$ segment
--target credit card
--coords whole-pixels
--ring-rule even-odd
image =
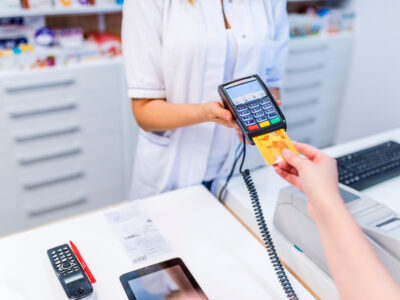
[[[289,138],[284,129],[279,130],[263,135],[253,138],[255,143],[262,155],[264,159],[268,165],[272,165],[277,163],[283,160],[282,150],[286,148],[290,150],[296,154],[299,155],[296,149]]]

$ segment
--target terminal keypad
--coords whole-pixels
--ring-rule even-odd
[[[240,118],[242,122],[250,131],[255,130],[269,126],[281,122],[281,120],[274,106],[267,96],[263,98],[255,100],[246,104],[242,104],[237,106],[238,117]]]

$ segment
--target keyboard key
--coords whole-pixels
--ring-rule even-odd
[[[243,116],[250,115],[250,111],[247,109],[245,110],[244,110],[240,112],[239,113],[240,116]]]
[[[262,108],[265,110],[267,110],[273,107],[272,104],[265,104],[267,105],[263,105]]]
[[[272,119],[278,117],[278,114],[276,113],[272,113],[274,114],[268,114],[268,118]]]
[[[259,129],[259,126],[256,124],[250,126],[249,125],[248,130],[253,131]]]
[[[260,112],[254,114],[254,117],[258,118],[259,117],[265,116],[264,112],[260,111]]]
[[[270,122],[266,121],[264,122],[263,122],[259,124],[261,128],[264,128],[270,126]]]
[[[272,103],[268,100],[264,99],[260,101],[260,104],[263,105],[271,105],[272,107]]]
[[[274,113],[275,111],[275,109],[273,108],[269,108],[265,111],[268,113]]]
[[[252,120],[251,118],[251,120],[245,122],[246,126],[248,126],[252,125],[256,123],[253,118]]]
[[[271,119],[270,122],[272,124],[276,124],[282,121],[281,120],[278,116],[277,118]]]
[[[251,109],[254,108],[258,108],[259,106],[258,102],[254,102],[256,103],[252,103],[247,106]]]
[[[257,118],[256,121],[259,123],[266,121],[267,121],[267,120],[266,116],[262,116],[264,117]]]
[[[239,105],[237,106],[237,110],[238,112],[242,111],[247,110],[247,106],[242,104],[243,105]]]
[[[249,115],[244,116],[241,118],[245,121],[253,119],[253,116],[249,114]]]
[[[253,113],[256,113],[262,111],[261,107],[257,107],[259,108],[251,109],[252,114]]]

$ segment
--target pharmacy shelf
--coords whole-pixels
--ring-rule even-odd
[[[35,74],[39,75],[44,73],[51,72],[58,70],[68,71],[77,69],[82,68],[94,67],[98,66],[114,64],[122,64],[123,62],[122,57],[118,56],[113,58],[102,58],[94,60],[89,60],[76,63],[72,63],[68,65],[61,65],[53,67],[39,68],[30,69],[16,70],[0,70],[0,81],[9,78],[10,76],[14,76],[30,74]]]
[[[90,6],[74,7],[58,8],[36,9],[26,9],[0,10],[0,18],[14,17],[37,16],[45,16],[68,15],[83,15],[96,14],[117,13],[122,11],[122,5],[113,4],[115,5]]]

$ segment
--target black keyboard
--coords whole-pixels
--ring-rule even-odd
[[[393,141],[389,141],[384,143],[356,152],[337,158],[338,165],[339,179],[340,183],[360,191],[374,185],[394,177],[400,174],[400,144]]]

